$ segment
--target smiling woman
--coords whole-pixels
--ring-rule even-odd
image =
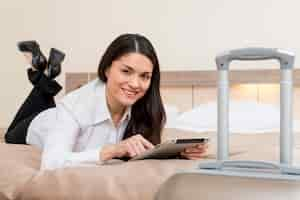
[[[105,160],[113,157],[115,148],[122,152],[127,151],[126,156],[135,156],[152,147],[148,141],[154,144],[160,143],[161,137],[161,131],[165,121],[165,113],[162,102],[159,89],[160,77],[160,72],[158,58],[152,45],[148,39],[140,35],[125,34],[114,40],[101,59],[98,70],[99,79],[106,83],[106,93],[108,104],[108,108],[110,111],[115,125],[117,125],[127,108],[131,110],[131,117],[125,130],[123,138],[126,139],[134,136],[134,140],[126,140],[117,145],[106,146],[102,151],[103,159]],[[119,157],[122,153],[117,155]]]
[[[37,68],[33,61],[37,55],[42,55],[38,44],[34,41],[35,46],[26,49],[26,58],[33,67],[28,70],[29,79],[33,83],[34,88],[17,113],[5,136],[6,143],[31,144],[43,150],[41,169],[52,169],[90,163],[101,163],[112,158],[131,157],[138,155],[160,143],[161,137],[161,131],[165,122],[165,113],[159,90],[160,76],[159,63],[154,49],[150,41],[143,36],[136,34],[125,34],[116,38],[109,46],[102,57],[98,69],[98,79],[89,83],[65,96],[59,103],[54,104],[54,97],[61,88],[54,78],[49,76],[48,72],[53,60],[49,58],[49,63],[42,63],[42,67]],[[26,47],[33,42],[29,41],[24,43]]]
[[[29,62],[33,67],[28,70],[29,79],[33,83],[34,88],[17,113],[5,136],[7,143],[29,144],[42,149],[42,156],[41,169],[51,169],[88,164],[102,163],[113,158],[130,158],[140,155],[161,142],[161,132],[166,120],[165,112],[160,93],[160,72],[158,59],[155,51],[150,41],[143,36],[136,34],[125,34],[116,38],[109,46],[102,57],[98,69],[98,78],[63,97],[59,103],[55,104],[54,97],[62,87],[54,79],[53,73],[47,73],[54,64],[58,68],[62,59],[54,63],[53,58],[63,58],[56,55],[49,59],[47,66],[37,67],[32,62],[37,55],[43,55],[35,44],[36,49],[29,49],[26,55]],[[205,146],[196,146],[182,153],[182,156],[191,159],[199,159],[205,151]]]

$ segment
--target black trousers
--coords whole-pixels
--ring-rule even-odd
[[[43,72],[39,71],[34,71],[31,69],[27,70],[29,80],[34,86],[29,95],[19,109],[16,114],[13,120],[9,126],[5,135],[5,143],[22,144],[26,144],[26,140],[27,132],[29,126],[32,120],[41,112],[45,110],[50,108],[55,107],[54,97],[62,88],[56,81],[48,78]]]

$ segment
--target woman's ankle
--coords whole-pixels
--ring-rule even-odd
[[[29,81],[35,86],[39,81],[42,76],[43,71],[42,73],[41,71],[34,69],[36,68],[30,67],[27,69],[27,73]]]

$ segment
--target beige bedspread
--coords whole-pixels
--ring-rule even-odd
[[[40,152],[32,146],[0,144],[0,199],[114,199],[147,200],[153,199],[160,186],[173,174],[178,170],[183,169],[192,169],[196,167],[199,162],[214,158],[216,142],[215,134],[211,133],[203,134],[169,129],[164,132],[164,139],[169,138],[196,137],[207,136],[211,138],[211,142],[207,158],[201,161],[181,160],[147,160],[127,162],[115,161],[106,165],[102,165],[83,167],[69,168],[50,171],[39,172]],[[278,134],[274,133],[265,133],[267,134],[243,135],[233,135],[230,140],[230,154],[232,159],[278,160],[279,150],[278,146],[279,140]],[[300,163],[300,142],[298,135],[296,135],[295,155],[295,161]]]

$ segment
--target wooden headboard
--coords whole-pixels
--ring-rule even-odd
[[[197,86],[204,87],[215,87],[217,82],[217,71],[165,71],[161,72],[161,87],[168,87],[172,86],[177,87],[188,86],[188,87],[192,86],[197,87]],[[235,84],[259,83],[264,84],[275,84],[279,83],[280,75],[278,70],[272,69],[264,70],[234,70],[230,71],[230,84],[234,85]],[[66,92],[69,92],[77,88],[91,80],[95,79],[97,76],[97,74],[93,72],[74,72],[70,73],[66,73]],[[295,69],[293,74],[294,80],[294,85],[299,87],[300,83],[300,69]]]
[[[169,104],[176,105],[181,112],[192,108],[200,104],[212,101],[216,101],[217,95],[216,87],[217,81],[217,73],[216,69],[211,71],[165,71],[161,72],[161,93],[165,104]],[[280,71],[275,69],[266,69],[262,70],[230,70],[230,81],[231,87],[230,94],[230,98],[241,100],[253,100],[265,103],[278,104],[279,106],[279,87]],[[66,87],[66,92],[69,92],[94,79],[97,77],[97,73],[85,72],[77,72],[75,73],[66,73],[66,81],[65,79]],[[295,88],[294,93],[294,101],[296,109],[300,111],[300,104],[297,100],[300,95],[300,69],[295,69],[293,74],[294,78],[294,84]],[[255,86],[242,86],[245,84],[255,84]]]

